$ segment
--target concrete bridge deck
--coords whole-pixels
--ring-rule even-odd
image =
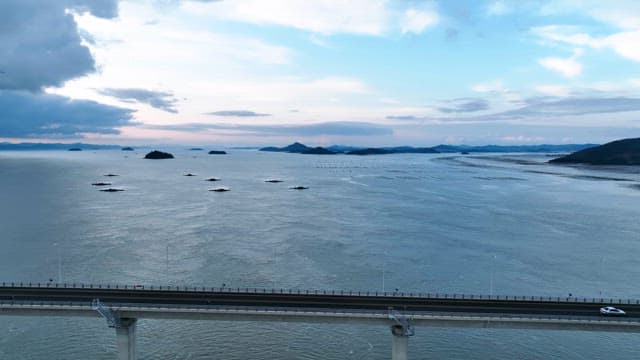
[[[303,322],[386,325],[392,327],[392,359],[407,359],[407,337],[413,334],[413,326],[506,328],[595,331],[640,332],[640,300],[565,297],[497,296],[436,294],[361,292],[306,290],[274,290],[260,289],[140,286],[32,284],[1,284],[0,289],[0,315],[53,316],[104,316],[116,330],[121,359],[135,359],[135,319],[178,319],[191,320]],[[599,314],[600,307],[611,305],[624,309],[628,315],[623,317],[604,317]]]

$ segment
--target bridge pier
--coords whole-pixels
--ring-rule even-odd
[[[135,344],[136,338],[136,325],[137,319],[133,318],[121,318],[119,326],[115,326],[116,334],[116,338],[118,354],[118,360],[136,360],[136,348]]]
[[[405,328],[401,325],[391,325],[392,341],[392,360],[408,360],[408,340],[409,336],[407,333]]]

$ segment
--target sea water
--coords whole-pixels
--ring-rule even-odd
[[[171,160],[144,160],[144,151],[0,152],[0,281],[126,284],[374,291],[556,296],[640,298],[640,188],[640,167],[593,168],[549,165],[545,155],[506,155],[400,154],[376,156],[322,156],[231,150],[228,155],[209,155],[205,152],[176,149]],[[146,320],[139,320],[137,348],[139,359],[388,359],[391,337],[388,327],[286,323]],[[635,334],[482,329],[418,328],[408,347],[411,359],[638,359],[638,340]],[[115,359],[115,334],[101,318],[0,317],[0,359]],[[90,184],[105,181],[126,191],[107,193]],[[232,189],[223,193],[207,191],[222,186]],[[265,183],[266,179],[281,179],[283,183]],[[307,186],[308,190],[291,190],[296,185]],[[222,179],[217,182],[204,181],[211,176]]]

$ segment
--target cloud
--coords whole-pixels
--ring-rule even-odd
[[[505,15],[511,12],[512,10],[509,6],[505,1],[498,0],[492,2],[488,5],[486,10],[488,15],[493,16],[498,16]]]
[[[150,105],[150,106],[167,112],[174,113],[178,112],[175,107],[177,100],[172,93],[159,91],[155,91],[137,88],[107,88],[98,90],[100,94],[118,99],[124,102],[136,102]]]
[[[549,70],[556,72],[567,78],[572,78],[578,76],[582,73],[583,68],[581,63],[579,63],[576,59],[582,54],[582,50],[576,49],[571,57],[567,58],[549,57],[539,59],[538,63]]]
[[[244,110],[220,110],[222,111],[218,111],[206,113],[208,115],[220,116],[239,117],[258,117],[269,116],[272,114],[261,113],[257,113],[252,111]]]
[[[589,0],[555,0],[548,2],[542,6],[537,5],[543,16],[570,15],[579,14],[610,25],[623,29],[636,29],[640,28],[640,3],[635,0],[619,0],[613,1]]]
[[[552,25],[535,27],[530,30],[535,35],[546,40],[550,40],[556,43],[566,44],[574,46],[584,46],[597,49],[604,48],[609,48],[622,57],[635,61],[640,61],[640,47],[636,45],[640,42],[640,29],[619,32],[606,36],[594,37],[586,33],[582,28],[574,26]]]
[[[439,22],[439,14],[430,6],[421,10],[412,8],[408,9],[404,12],[403,19],[400,26],[403,34],[409,33],[420,34],[428,28],[437,25]]]
[[[561,85],[539,85],[533,88],[535,90],[546,95],[550,95],[558,97],[561,97],[568,96],[571,92],[568,87]]]
[[[95,16],[109,19],[118,16],[117,0],[94,1],[86,0],[34,1],[14,0],[3,0],[0,5],[0,68],[4,74],[0,78],[0,89],[15,90],[41,91],[45,87],[60,86],[66,81],[95,71],[95,63],[88,48],[84,46],[72,13],[80,13],[89,12]]]
[[[193,132],[224,130],[229,130],[242,133],[249,135],[272,136],[371,136],[392,135],[392,128],[381,125],[363,122],[344,122],[330,122],[302,125],[240,125],[218,124],[196,123],[173,125],[144,125],[145,128],[154,129]]]
[[[389,115],[384,118],[391,120],[418,120],[423,118],[412,115]]]
[[[640,46],[637,45],[640,44],[640,30],[635,31],[623,32],[609,36],[605,40],[606,45],[612,48],[615,52],[624,57],[631,60],[640,62]]]
[[[491,114],[464,118],[467,121],[494,121],[532,119],[553,118],[568,116],[580,116],[598,114],[610,114],[623,112],[640,111],[640,98],[625,97],[619,96],[617,97],[566,97],[562,98],[552,97],[543,97],[531,98],[524,100],[524,104],[519,108]],[[457,117],[456,120],[462,120]]]
[[[497,93],[509,91],[508,90],[501,79],[488,82],[475,84],[471,86],[471,90],[476,92],[485,93]]]
[[[183,7],[192,13],[209,15],[224,19],[245,22],[260,25],[275,25],[291,27],[298,29],[328,35],[343,33],[348,33],[368,35],[381,35],[386,29],[388,18],[388,11],[385,0],[352,0],[348,1],[332,0],[304,1],[273,0],[269,1],[257,0],[236,0],[216,2],[211,4],[184,3]]]
[[[0,91],[0,137],[15,138],[56,137],[82,137],[84,133],[119,134],[117,128],[131,124],[133,110],[106,105],[88,100],[75,100],[62,96],[50,94],[38,94],[22,91]]]
[[[457,100],[448,101],[453,105],[448,107],[440,107],[436,108],[441,112],[448,113],[465,113],[486,110],[489,108],[489,101],[482,99],[455,99]]]
[[[276,0],[265,1],[261,0],[234,0],[215,2],[208,4],[197,1],[183,1],[182,7],[192,14],[210,16],[223,20],[243,22],[258,25],[270,25],[283,26],[322,35],[349,34],[376,36],[382,36],[392,31],[418,34],[440,22],[440,17],[435,8],[434,2],[427,2],[420,7],[396,6],[386,0],[326,0],[304,1]]]

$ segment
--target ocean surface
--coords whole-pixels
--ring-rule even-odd
[[[96,151],[0,152],[0,281],[124,284],[354,290],[449,293],[640,298],[640,167],[597,168],[548,165],[546,155],[509,154],[505,155],[403,154],[376,156],[318,156],[234,150],[223,156],[179,149],[172,160],[143,160],[144,152]],[[391,338],[388,327],[278,323],[142,320],[138,324],[138,357],[146,359],[389,359]],[[638,334],[526,330],[418,328],[409,345],[410,359],[639,359]],[[115,334],[102,319],[6,317],[0,317],[0,359],[115,359]],[[104,180],[127,191],[106,194],[90,183]],[[226,186],[232,190],[224,193],[209,192],[210,188]],[[310,187],[302,191],[288,189],[296,184]],[[220,177],[220,182],[205,182],[207,177]],[[284,183],[264,183],[275,178]]]

